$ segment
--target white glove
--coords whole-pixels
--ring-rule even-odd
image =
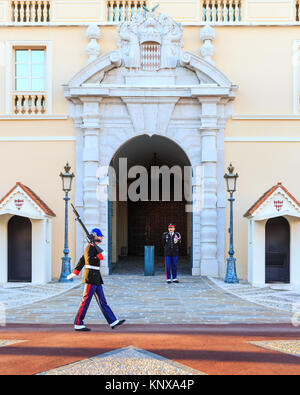
[[[67,278],[69,280],[73,278],[77,277],[76,274],[72,273],[68,275]]]

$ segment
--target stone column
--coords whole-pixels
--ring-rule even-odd
[[[226,198],[224,178],[224,147],[224,128],[221,124],[218,137],[218,153],[217,176],[218,183],[217,188],[217,216],[218,214],[217,223],[217,245],[218,251],[217,255],[218,257],[219,277],[225,278],[226,267],[225,264],[225,218]]]
[[[85,224],[89,232],[94,227],[100,227],[99,202],[97,196],[97,187],[98,183],[97,172],[99,165],[99,101],[90,101],[86,100],[83,104],[83,113],[82,115],[83,123],[82,127],[83,131],[83,157],[82,155],[83,163],[83,216]]]
[[[108,263],[110,252],[111,254],[109,243],[111,243],[109,232],[108,215],[108,199],[100,201],[99,213],[100,212],[101,229],[104,235],[103,241],[100,247],[105,250],[105,254],[104,259],[101,263],[101,273],[106,275],[110,274],[109,265],[109,261]],[[98,187],[107,197],[109,194],[109,177],[101,177],[98,181]]]
[[[192,246],[193,260],[192,275],[201,275],[201,237],[200,233],[201,225],[201,220],[202,198],[202,180],[203,174],[201,166],[193,166],[192,191],[193,202],[192,222],[192,241],[193,245]]]
[[[217,212],[218,216],[217,223],[217,252],[219,272],[219,277],[225,278],[226,267],[225,264],[225,215],[226,202],[225,181],[224,177],[225,171],[224,135],[225,133],[226,118],[224,116],[224,105],[220,106],[221,108],[221,112],[218,124],[219,126],[219,131],[217,139],[217,151],[218,155],[217,172]]]
[[[201,275],[218,276],[217,241],[217,163],[218,159],[217,150],[218,119],[217,108],[217,102],[215,98],[200,99],[202,106],[201,125],[201,162],[203,169],[203,204],[201,214],[201,226],[200,230],[201,248]]]
[[[83,180],[84,176],[83,173],[83,148],[84,144],[82,116],[82,103],[74,103],[72,111],[72,115],[74,122],[76,133],[76,166],[75,189],[75,205],[76,209],[83,219]],[[76,262],[73,261],[73,265],[77,265],[76,264],[84,252],[84,248],[85,236],[82,229],[80,225],[76,221]]]
[[[218,215],[217,226],[217,253],[219,269],[219,277],[225,279],[226,269],[226,257],[227,251],[225,251],[225,243],[227,235],[228,235],[225,223],[225,211],[228,197],[226,190],[224,175],[226,171],[227,165],[225,165],[225,150],[224,144],[226,121],[232,114],[232,101],[228,100],[228,98],[222,98],[218,105],[218,111],[219,117],[218,122],[219,130],[217,138],[217,151],[218,155],[217,172],[217,211]]]

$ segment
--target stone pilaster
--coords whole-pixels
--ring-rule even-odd
[[[82,114],[82,103],[76,103],[73,107],[74,112],[73,117],[75,127],[76,135],[76,166],[75,189],[75,205],[76,209],[83,219],[83,154],[83,141]],[[72,262],[76,264],[82,255],[84,251],[85,236],[82,229],[80,225],[76,221],[76,262]]]
[[[217,229],[218,233],[217,238],[218,255],[219,277],[225,278],[226,265],[225,264],[225,219],[226,197],[224,174],[225,174],[225,157],[224,142],[226,121],[227,119],[225,111],[227,101],[223,101],[225,102],[219,105],[219,113],[220,117],[218,121],[219,129],[217,140],[218,163],[217,164],[217,178],[218,182],[217,189],[217,194],[218,198],[217,205],[217,212],[218,216],[217,223]]]
[[[201,224],[202,195],[203,191],[202,186],[202,180],[203,174],[201,165],[193,167],[193,177],[192,181],[193,205],[192,219],[193,223],[192,229],[193,233],[192,239],[193,243],[192,249],[193,255],[193,260],[192,275],[201,275],[201,238],[200,234]]]
[[[96,192],[98,183],[97,172],[99,165],[99,101],[85,101],[83,105],[83,113],[82,117],[83,121],[83,158],[82,156],[83,164],[83,214],[86,227],[90,230],[94,227],[100,227],[99,203]]]
[[[105,237],[104,238],[101,246],[105,251],[104,259],[101,263],[101,273],[106,275],[110,274],[109,271],[109,263],[108,265],[109,256],[111,253],[111,245],[108,244],[112,242],[109,232],[111,232],[111,228],[109,231],[109,224],[108,199],[101,199],[99,207],[100,220],[101,224],[101,229]],[[104,195],[109,196],[109,176],[105,177],[101,177],[98,181],[98,187]]]
[[[201,246],[201,275],[218,276],[217,241],[217,163],[218,159],[217,146],[218,124],[217,101],[213,98],[200,99],[202,107],[201,124],[201,162],[203,169],[203,202],[201,214],[200,242]]]

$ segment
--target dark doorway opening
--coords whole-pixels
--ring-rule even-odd
[[[191,258],[192,235],[191,228],[191,213],[187,212],[186,190],[190,188],[189,181],[186,185],[185,171],[190,168],[190,161],[180,146],[168,138],[156,135],[151,136],[143,135],[126,142],[116,153],[112,160],[111,165],[116,171],[117,180],[116,185],[117,201],[110,205],[109,216],[109,222],[112,233],[109,238],[108,258],[113,273],[143,273],[143,267],[144,245],[155,245],[156,267],[159,271],[164,271],[164,262],[162,242],[162,233],[168,231],[168,223],[174,223],[177,231],[181,234],[182,238],[180,249],[179,272],[190,273],[192,265]],[[126,158],[128,170],[133,166],[141,166],[148,171],[148,196],[146,200],[132,201],[134,200],[119,201],[119,163],[120,158]],[[151,170],[154,166],[161,168],[166,167],[171,170],[174,166],[180,169],[179,174],[170,172],[170,183],[166,183],[166,177],[160,174],[159,179],[159,193],[155,195],[157,200],[152,199]],[[166,184],[170,187],[170,198],[166,201],[164,193]],[[127,187],[129,191],[132,184],[136,182],[135,178],[127,178]],[[182,181],[182,197],[178,198],[178,186]]]
[[[266,283],[280,282],[285,283],[290,283],[290,227],[288,221],[283,217],[276,217],[278,218],[273,218],[267,221],[266,226],[266,244],[265,248],[266,254]]]
[[[128,251],[129,255],[142,256],[144,255],[144,245],[155,245],[155,256],[163,256],[162,237],[162,233],[168,230],[167,228],[169,223],[175,224],[176,230],[182,235],[182,242],[180,246],[180,256],[187,256],[187,222],[185,210],[185,201],[180,202],[176,201],[172,201],[168,202],[135,202],[137,203],[129,202],[128,205]]]
[[[32,227],[31,222],[28,218],[17,216],[13,216],[8,223],[8,282],[32,282]]]

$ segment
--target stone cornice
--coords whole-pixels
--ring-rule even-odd
[[[230,99],[235,96],[235,86],[231,87],[222,87],[215,84],[185,85],[165,85],[155,86],[151,85],[139,86],[117,85],[112,85],[108,84],[104,85],[94,84],[86,84],[81,87],[70,87],[68,91],[68,99],[72,100],[80,97],[80,101],[88,101],[88,97],[93,97],[94,102],[103,97],[161,97],[195,97],[193,98],[203,97],[203,100],[209,96],[217,98],[222,97],[226,97]]]

